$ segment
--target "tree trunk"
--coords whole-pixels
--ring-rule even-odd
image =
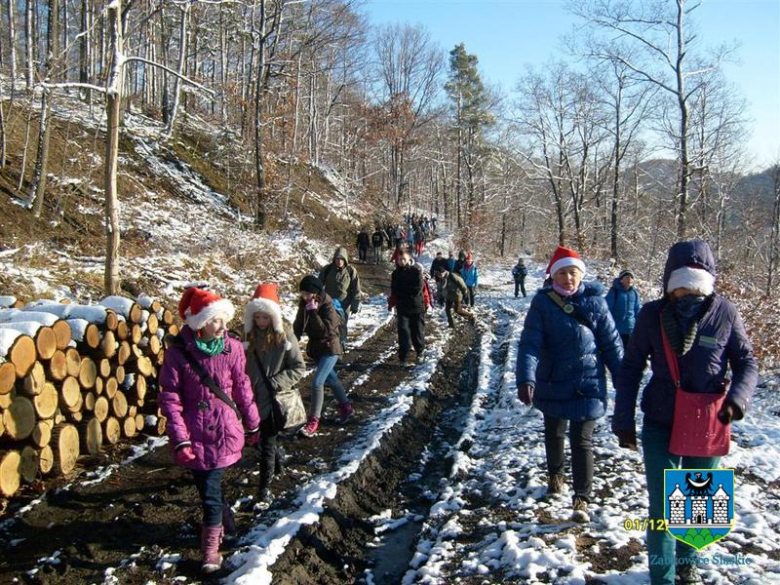
[[[169,137],[172,135],[180,103],[181,89],[182,81],[181,77],[185,75],[188,40],[188,29],[191,3],[185,3],[181,9],[181,16],[179,42],[179,61],[177,71],[179,75],[174,77],[172,96],[173,102],[171,106],[165,134]]]
[[[266,53],[265,49],[266,37],[266,21],[265,0],[260,0],[260,23],[259,40],[257,50],[257,73],[255,95],[255,126],[254,130],[256,185],[257,189],[255,211],[255,223],[259,229],[266,230],[266,180],[264,162],[263,135],[264,113]]]
[[[40,218],[43,208],[47,182],[48,159],[51,130],[50,111],[50,101],[51,97],[48,91],[44,89],[42,93],[38,143],[37,153],[33,177],[28,202],[32,207],[34,217]]]
[[[684,0],[677,0],[678,10],[676,33],[677,31],[677,60],[675,69],[677,85],[677,96],[680,113],[680,178],[678,198],[677,239],[684,239],[686,232],[686,217],[688,202],[688,192],[690,178],[688,144],[688,107],[685,92],[685,78],[683,70],[683,61],[685,54],[684,25]]]
[[[108,6],[108,21],[112,60],[106,99],[107,126],[104,187],[105,191],[105,227],[107,239],[106,260],[104,279],[104,293],[108,296],[116,294],[120,288],[119,271],[119,250],[120,242],[119,207],[117,185],[117,165],[119,142],[119,132],[121,93],[124,66],[123,43],[121,21],[121,0],[116,0]]]
[[[11,89],[11,96],[14,96],[14,86],[17,76],[17,56],[16,45],[17,41],[16,36],[15,13],[15,8],[13,0],[8,0],[7,6],[9,29],[9,50]]]
[[[26,56],[26,86],[28,91],[31,91],[34,83],[34,53],[33,30],[33,18],[34,0],[26,0],[25,9]]]

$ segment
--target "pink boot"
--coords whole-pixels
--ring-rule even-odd
[[[218,549],[222,539],[223,530],[221,525],[215,526],[202,526],[201,549],[203,556],[202,572],[208,574],[218,571],[221,567],[222,559]]]

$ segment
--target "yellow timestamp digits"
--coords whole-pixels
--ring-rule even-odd
[[[627,518],[624,522],[624,526],[625,530],[630,530],[643,531],[647,530],[656,531],[667,531],[669,523],[667,519],[655,519],[651,518],[647,519],[635,518]]]

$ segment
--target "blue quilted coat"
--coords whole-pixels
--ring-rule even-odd
[[[530,384],[535,387],[533,404],[546,415],[574,421],[595,420],[606,413],[607,397],[605,367],[609,369],[613,377],[618,373],[623,353],[622,343],[603,296],[604,288],[599,282],[581,284],[577,292],[567,301],[578,307],[580,313],[590,323],[589,328],[566,313],[548,295],[551,287],[542,288],[532,300],[520,339],[516,370],[517,385]]]

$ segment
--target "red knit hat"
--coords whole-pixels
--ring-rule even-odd
[[[272,318],[273,329],[278,332],[284,331],[278,291],[278,284],[274,283],[261,283],[257,287],[251,301],[246,305],[244,319],[244,328],[246,333],[251,332],[254,325],[254,314],[259,311],[266,313]]]
[[[192,287],[185,290],[178,307],[179,315],[192,330],[196,331],[201,329],[211,321],[221,317],[227,323],[233,318],[235,311],[231,302],[208,290]]]
[[[583,274],[586,272],[585,265],[580,258],[577,252],[571,249],[562,246],[558,246],[555,251],[547,267],[546,274],[553,277],[557,271],[565,267],[574,266],[578,268]]]

